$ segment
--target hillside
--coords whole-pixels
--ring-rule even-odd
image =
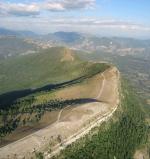
[[[86,73],[85,67],[89,65],[88,64],[87,62],[83,62],[80,60],[74,55],[72,55],[72,51],[64,48],[58,47],[54,48],[51,48],[43,51],[36,54],[32,54],[24,56],[20,56],[3,60],[0,61],[0,93],[2,93],[14,90],[29,88],[31,88],[31,89],[49,84],[61,82],[73,79],[83,75]]]
[[[147,101],[150,99],[150,69],[146,69],[150,67],[150,59],[149,57],[150,55],[148,51],[147,52],[135,55],[129,55],[121,56],[116,54],[112,54],[100,51],[95,51],[97,52],[90,53],[82,52],[78,53],[79,57],[85,60],[96,61],[106,61],[113,64],[118,67],[124,77],[128,79],[133,85],[137,91],[137,93],[141,96]]]
[[[30,38],[31,41],[38,46],[43,47],[60,46],[64,46],[86,51],[100,51],[106,53],[118,55],[122,56],[129,55],[144,55],[149,57],[150,44],[150,40],[144,40],[131,38],[119,37],[104,37],[87,34],[85,34],[78,32],[67,32],[61,31],[47,34],[43,35],[39,35],[29,31],[15,31],[1,28],[0,31],[0,36],[6,37],[10,36],[14,36],[17,38],[22,38],[26,39]]]
[[[131,159],[138,147],[145,144],[147,140],[148,128],[145,119],[145,107],[142,109],[142,101],[122,82],[123,85],[120,89],[120,73],[115,67],[109,64],[83,61],[77,56],[77,52],[64,47],[54,47],[38,52],[40,53],[22,56],[12,57],[4,60],[0,62],[0,72],[6,79],[4,84],[4,77],[1,81],[1,88],[2,92],[0,96],[0,134],[1,140],[0,157],[13,156],[26,156],[26,158],[30,158],[35,155],[37,159],[41,156],[48,158],[52,157],[69,159],[72,158],[77,159],[87,155],[87,158],[97,158],[101,155],[104,159],[119,158],[126,159],[126,156]]]
[[[0,129],[0,158],[10,154],[13,156],[14,152],[18,155],[26,155],[30,151],[29,158],[34,155],[38,158],[40,156],[44,156],[48,158],[54,157],[62,159],[68,159],[72,158],[76,159],[85,157],[97,159],[100,155],[103,159],[122,158],[120,159],[132,158],[139,159],[139,155],[149,156],[149,144],[147,143],[149,130],[148,126],[149,122],[149,108],[145,101],[149,104],[149,80],[150,76],[149,67],[149,44],[150,40],[139,40],[130,38],[104,37],[94,37],[73,32],[58,32],[41,36],[41,39],[26,39],[21,37],[20,34],[13,36],[4,36],[0,37]],[[143,96],[143,100],[138,96],[122,80],[122,88],[118,83],[118,70],[105,61],[115,64],[119,69],[124,77],[130,80],[136,87],[139,94]],[[64,46],[68,46],[76,50],[72,50],[64,47],[51,47],[57,45]],[[78,49],[87,51],[89,52],[77,51]],[[47,48],[43,50],[38,47]],[[31,34],[25,31],[24,34]],[[103,60],[104,62],[96,63]],[[117,102],[121,102],[119,106]],[[30,142],[30,146],[26,145]],[[119,95],[116,90],[120,93]]]
[[[143,106],[144,104],[129,85],[124,81],[122,81],[122,87],[121,91],[122,93],[120,109],[119,107],[111,120],[104,123],[98,126],[80,140],[79,140],[66,148],[57,156],[53,159],[79,159],[84,157],[86,159],[113,159],[111,158],[118,159],[133,159],[135,153],[138,148],[143,150],[144,144],[146,148],[144,153],[140,151],[137,152],[135,159],[145,158],[149,159],[149,144],[146,144],[148,140],[149,127],[145,121],[145,113],[143,110]],[[41,156],[45,154],[41,152]],[[139,155],[141,156],[137,155],[137,153],[141,154]]]
[[[3,59],[9,57],[23,54],[27,54],[34,53],[39,49],[37,45],[27,42],[25,39],[19,37],[13,36],[0,36],[0,59]]]
[[[0,129],[1,145],[4,145],[15,140],[17,140],[29,134],[34,132],[36,129],[40,129],[52,123],[56,120],[59,110],[69,105],[77,105],[81,103],[86,103],[95,101],[96,100],[91,98],[93,90],[92,89],[96,87],[96,83],[93,81],[97,81],[95,76],[110,67],[110,66],[106,64],[92,63],[80,60],[77,55],[75,51],[62,47],[55,47],[43,51],[36,54],[31,54],[23,56],[10,57],[10,58],[0,61],[0,72],[1,74],[0,87],[1,92],[0,97]],[[89,95],[88,91],[92,92]]]
[[[68,145],[80,138],[86,134],[94,127],[100,123],[107,120],[112,117],[118,106],[119,102],[119,94],[118,90],[119,84],[119,74],[118,70],[114,67],[104,68],[103,66],[104,64],[97,63],[97,65],[90,63],[94,66],[90,72],[84,78],[80,78],[80,80],[75,80],[73,84],[71,82],[54,89],[50,91],[35,93],[20,100],[12,105],[8,110],[4,108],[2,113],[3,117],[8,113],[9,115],[6,120],[10,121],[10,127],[7,125],[5,125],[5,130],[3,126],[3,132],[10,129],[14,128],[15,130],[11,133],[2,138],[3,143],[5,146],[0,149],[0,157],[5,157],[9,155],[11,158],[15,153],[18,158],[21,156],[25,156],[26,158],[30,158],[35,155],[34,152],[37,151],[41,151],[50,147],[52,153],[47,154],[52,155],[60,151],[63,140],[67,146]],[[12,120],[11,117],[17,120],[11,125]],[[8,142],[12,142],[11,144],[6,145]],[[97,72],[94,71],[97,66]],[[17,127],[13,127],[14,124]]]
[[[106,53],[123,56],[128,55],[143,55],[150,56],[148,52],[149,52],[150,48],[150,40],[144,40],[131,38],[119,37],[105,37],[97,36],[75,32],[64,32],[60,31],[60,32],[53,33],[41,36],[41,39],[45,42],[49,43],[52,45],[62,45],[67,46],[80,50],[89,51],[93,52],[94,51],[100,51],[104,53]]]

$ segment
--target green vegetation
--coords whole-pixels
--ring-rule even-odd
[[[4,37],[0,37],[0,61],[2,58],[2,60],[7,57],[19,55],[20,54],[34,52],[38,50],[38,49],[37,45],[36,45],[32,43],[27,42],[24,38],[20,38],[15,36],[2,36]]]
[[[60,62],[63,55],[65,49],[61,48],[50,48],[52,49],[45,50],[42,52],[36,54],[32,54],[24,56],[20,56],[9,58],[5,60],[0,61],[0,74],[1,72],[0,79],[0,93],[3,93],[9,91],[28,88],[33,88],[42,86],[47,84],[65,81],[65,80],[69,80],[77,77],[81,75],[82,69],[84,65],[80,60],[76,60],[73,62]]]
[[[1,88],[4,88],[5,92],[7,89],[10,90],[14,87],[15,89],[22,88],[31,87],[35,89],[28,89],[10,92],[0,95],[0,138],[2,139],[13,131],[20,126],[22,127],[32,125],[32,126],[41,120],[42,116],[47,112],[60,109],[68,105],[74,105],[89,102],[93,102],[92,99],[75,99],[66,100],[58,99],[54,98],[54,95],[57,90],[74,85],[81,84],[98,73],[102,72],[110,66],[103,64],[91,63],[82,61],[77,57],[70,52],[70,50],[63,48],[53,48],[46,50],[42,53],[21,57],[10,58],[1,63],[3,68],[0,68],[0,71],[7,76],[6,81],[0,81],[4,85],[0,85]],[[60,60],[65,57],[66,51],[74,57],[74,61],[62,61]],[[41,95],[45,98],[41,98],[39,103],[37,97],[37,96]],[[56,84],[51,84],[50,82],[58,83]],[[11,72],[11,68],[15,73]],[[34,87],[40,86],[42,86],[38,88]],[[20,81],[16,81],[17,78]],[[28,77],[32,76],[32,78]]]
[[[150,89],[149,85],[150,77],[150,69],[146,69],[149,68],[150,68],[150,60],[149,55],[146,55],[144,53],[132,55],[128,55],[124,56],[117,55],[117,53],[111,54],[107,52],[103,51],[97,51],[90,54],[83,52],[78,53],[79,57],[82,59],[87,60],[100,61],[102,60],[110,62],[108,63],[113,63],[120,71],[124,77],[128,79],[133,85],[137,90],[137,93],[141,96],[147,100],[148,99],[150,99]],[[148,54],[149,51],[147,51],[147,54]]]
[[[110,124],[106,123],[91,132],[91,135],[88,135],[70,146],[69,146],[56,158],[65,159],[83,159],[81,158],[88,159],[132,159],[136,149],[141,145],[146,143],[147,139],[147,135],[149,130],[148,127],[145,122],[145,115],[141,108],[143,103],[141,103],[141,101],[137,95],[125,84],[123,84],[122,89],[123,95],[121,105],[121,112],[117,113],[118,119],[117,121],[110,121]]]
[[[39,152],[40,153],[36,152],[35,153],[35,158],[38,159],[44,159],[43,153]]]
[[[59,83],[77,78],[87,73],[88,69],[88,68],[92,65],[87,62],[84,62],[79,59],[71,50],[61,47],[54,47],[56,48],[52,48],[39,52],[41,53],[27,55],[25,56],[20,56],[9,58],[5,60],[1,60],[0,63],[0,94],[10,91],[23,89],[32,88],[32,89],[43,86],[48,84],[52,84]],[[68,56],[65,54],[69,54],[74,58],[73,62],[72,60],[61,61],[65,56]]]

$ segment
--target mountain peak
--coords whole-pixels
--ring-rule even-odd
[[[70,42],[74,42],[80,39],[81,39],[82,36],[78,33],[76,32],[65,32],[61,31],[59,32],[55,32],[54,35],[55,36],[61,40],[65,42],[72,43]]]

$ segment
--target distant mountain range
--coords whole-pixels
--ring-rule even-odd
[[[149,54],[150,46],[150,40],[142,40],[130,38],[116,37],[97,37],[80,33],[74,32],[64,32],[62,31],[48,34],[44,35],[39,35],[33,32],[29,31],[15,31],[7,29],[1,28],[0,29],[0,55],[4,54],[6,58],[9,55],[24,53],[32,51],[37,50],[37,48],[41,48],[43,49],[55,46],[66,46],[74,49],[87,51],[90,52],[101,51],[99,52],[121,55],[121,56],[139,54]],[[20,42],[18,43],[17,41],[22,41],[22,43]],[[16,47],[18,48],[16,52]],[[8,46],[6,47],[3,46]]]
[[[23,38],[14,36],[2,36],[4,37],[0,37],[0,59],[6,58],[12,56],[22,54],[28,54],[36,52],[39,48],[38,45],[35,44],[30,42]]]
[[[31,31],[16,31],[3,28],[0,28],[0,36],[13,36],[26,37],[36,37],[39,36],[35,33]]]
[[[80,33],[72,32],[65,32],[61,31],[59,32],[51,33],[44,35],[37,34],[31,31],[26,31],[28,30],[22,31],[17,31],[16,29],[16,31],[8,29],[2,28],[0,28],[0,36],[11,36],[24,37],[28,38],[26,37],[41,37],[49,39],[52,39],[50,38],[57,40],[55,39],[65,42],[73,42],[81,38],[82,37]]]

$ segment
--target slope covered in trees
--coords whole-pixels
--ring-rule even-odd
[[[40,52],[36,54],[32,54],[24,56],[13,57],[5,60],[0,60],[0,94],[10,91],[23,89],[32,88],[42,87],[43,86],[52,83],[50,84],[60,83],[68,80],[72,80],[79,77],[84,75],[88,70],[88,69],[92,65],[88,63],[81,60],[75,55],[75,51],[70,50],[66,48],[60,47],[55,47]]]
[[[141,145],[146,143],[148,135],[149,129],[145,121],[145,114],[142,109],[142,104],[143,104],[139,98],[127,85],[123,83],[122,90],[122,101],[120,109],[116,114],[116,118],[108,123],[106,123],[95,129],[87,136],[78,141],[70,146],[69,146],[57,157],[55,158],[64,159],[83,159],[81,158],[88,159],[132,159],[135,152],[137,148]]]

